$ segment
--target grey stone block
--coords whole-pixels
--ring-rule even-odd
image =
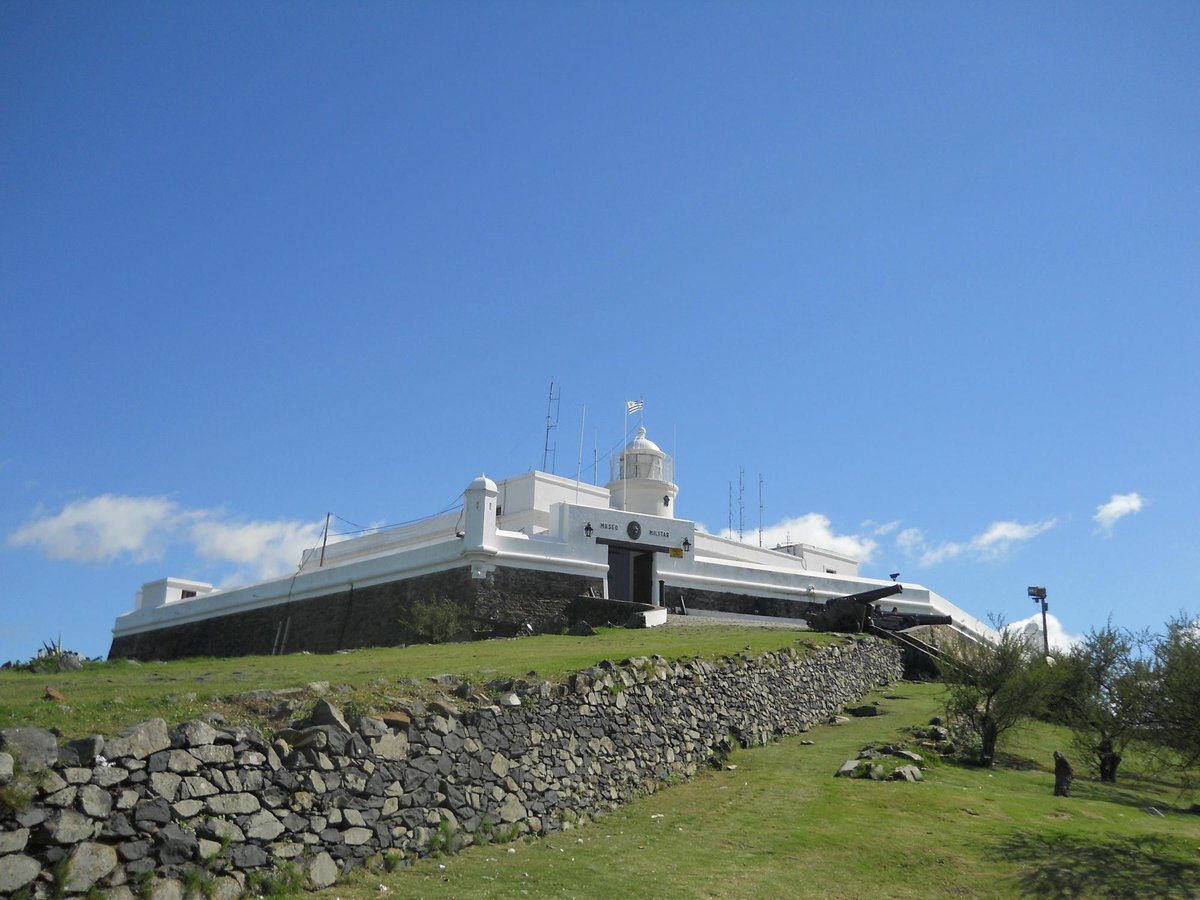
[[[117,853],[111,846],[90,842],[85,842],[76,846],[70,855],[64,887],[68,892],[79,893],[87,892],[96,882],[110,873],[117,865]]]
[[[42,771],[58,762],[58,745],[54,734],[45,729],[28,726],[18,726],[0,729],[0,750],[19,761],[25,772],[33,773]],[[10,761],[10,777],[12,765]]]
[[[165,721],[160,718],[155,718],[134,725],[120,731],[117,736],[107,740],[104,745],[105,755],[111,760],[127,757],[141,760],[170,747],[171,742]]]
[[[307,862],[306,871],[309,889],[315,891],[324,889],[334,884],[340,874],[340,870],[337,864],[327,852],[320,852]]]
[[[25,849],[30,832],[28,828],[18,828],[16,829],[0,831],[0,856],[20,852]]]
[[[64,809],[50,815],[43,824],[39,832],[41,843],[61,845],[73,845],[90,839],[95,835],[98,824],[91,819],[73,810]]]
[[[322,698],[316,701],[308,721],[311,726],[334,726],[348,736],[353,732],[346,722],[340,709]]]
[[[217,731],[213,726],[205,721],[196,719],[186,722],[177,726],[171,733],[173,743],[184,748],[191,748],[212,744],[216,741]]]
[[[78,789],[79,808],[87,815],[94,818],[106,818],[111,814],[113,806],[112,794],[96,785],[86,784]]]
[[[258,811],[261,805],[257,797],[250,793],[240,792],[242,793],[223,794],[211,796],[206,801],[206,810],[213,815],[227,815],[250,814]]]
[[[41,873],[41,865],[37,860],[22,854],[10,854],[0,858],[0,894],[9,895],[30,884]]]
[[[168,801],[162,798],[150,799],[137,804],[133,811],[133,820],[135,827],[145,830],[153,826],[168,824],[171,820],[171,809]]]
[[[269,856],[264,849],[252,844],[241,844],[234,847],[231,853],[231,860],[234,866],[240,869],[250,869],[263,867],[269,863]]]
[[[260,810],[250,816],[243,826],[246,837],[251,840],[268,841],[276,840],[285,830],[284,825],[269,810]]]

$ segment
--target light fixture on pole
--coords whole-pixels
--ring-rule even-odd
[[[1044,646],[1044,651],[1046,658],[1050,656],[1048,638],[1047,615],[1048,606],[1047,601],[1047,592],[1045,587],[1037,586],[1029,586],[1027,590],[1028,596],[1033,599],[1035,603],[1040,603],[1042,615]]]

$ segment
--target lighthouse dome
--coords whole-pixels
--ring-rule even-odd
[[[657,515],[668,515],[679,490],[673,482],[673,461],[647,435],[645,426],[639,428],[635,438],[627,444],[622,453],[612,461],[611,479],[607,486],[610,492],[610,503],[614,508]]]
[[[661,456],[665,456],[662,450],[652,441],[648,439],[646,430],[644,426],[639,426],[638,432],[633,441],[628,444],[625,450],[626,453],[646,452]]]

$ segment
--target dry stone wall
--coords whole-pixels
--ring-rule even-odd
[[[99,890],[112,897],[177,896],[203,881],[212,896],[237,897],[265,873],[287,866],[310,887],[326,887],[348,868],[380,853],[407,859],[476,842],[558,831],[608,811],[642,792],[691,775],[738,744],[752,746],[805,730],[902,673],[896,648],[871,638],[859,638],[803,656],[790,649],[757,657],[671,663],[655,656],[601,664],[560,683],[503,683],[489,696],[446,677],[444,698],[349,724],[336,707],[320,699],[308,718],[267,738],[252,728],[224,725],[216,715],[170,727],[156,718],[106,738],[96,736],[59,745],[51,733],[35,728],[0,729],[0,895],[50,896]]]

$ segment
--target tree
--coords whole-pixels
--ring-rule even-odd
[[[1003,622],[996,622],[1000,637],[996,643],[977,642],[962,638],[945,648],[943,674],[948,690],[946,705],[948,719],[953,727],[966,730],[979,744],[977,761],[980,766],[992,767],[997,744],[1003,734],[1035,711],[1046,681],[1035,670],[1034,655],[1024,635],[1003,628]]]
[[[1145,723],[1148,739],[1167,753],[1160,753],[1160,759],[1181,773],[1186,787],[1195,787],[1195,770],[1200,764],[1200,620],[1182,614],[1167,623],[1167,634],[1155,645],[1148,684],[1149,690],[1148,714]]]
[[[1119,766],[1126,748],[1140,733],[1146,708],[1148,667],[1137,651],[1148,640],[1114,627],[1110,620],[1102,629],[1090,631],[1084,640],[1058,661],[1053,673],[1055,701],[1050,711],[1053,717],[1074,731],[1076,748],[1097,772],[1102,782],[1115,783]]]

